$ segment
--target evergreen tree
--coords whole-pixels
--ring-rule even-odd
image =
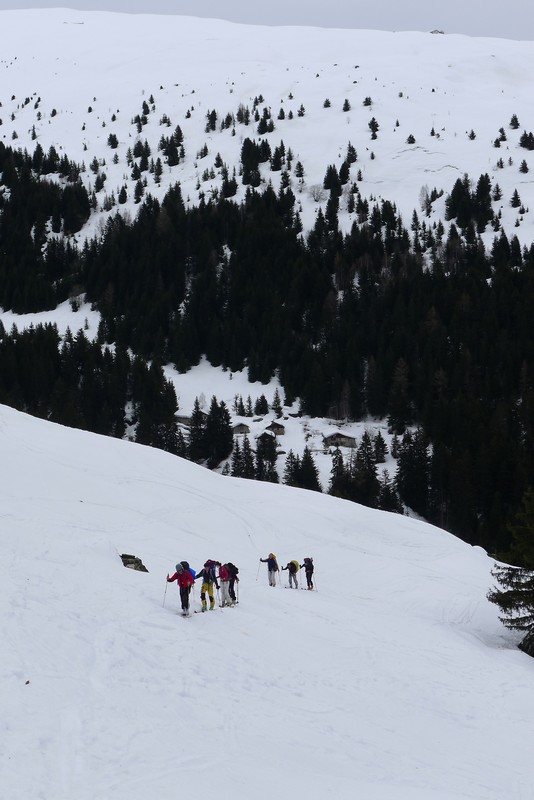
[[[514,113],[512,116],[509,124],[512,129],[518,129],[520,125],[517,115]]]
[[[257,441],[256,458],[256,472],[255,476],[257,480],[278,483],[279,479],[276,468],[276,462],[277,458],[276,449],[276,440],[274,436],[263,436]]]
[[[161,368],[153,362],[148,369],[143,359],[135,358],[133,366],[132,392],[137,416],[136,442],[152,446],[176,454],[178,449],[177,426],[175,415],[178,407],[176,395],[173,385],[165,379]]]
[[[372,117],[372,118],[368,124],[368,126],[371,131],[371,137],[372,139],[376,139],[379,128],[379,124],[378,123],[374,117]]]
[[[365,431],[360,444],[357,450],[352,477],[354,488],[356,501],[370,507],[377,507],[379,491],[379,485],[375,457],[375,452],[372,440],[368,431]]]
[[[259,398],[257,398],[254,404],[254,413],[258,416],[265,416],[269,411],[268,401],[263,393]],[[249,415],[252,416],[252,414]]]
[[[234,439],[234,443],[233,448],[231,464],[231,475],[234,477],[243,477],[243,461],[241,449],[238,439]]]
[[[396,483],[399,494],[404,503],[423,517],[427,516],[428,510],[430,471],[430,460],[428,452],[428,442],[423,431],[419,429],[412,435],[409,431],[404,434],[398,461],[398,469],[396,477]]]
[[[349,165],[357,161],[357,152],[355,148],[349,140],[349,142],[347,147],[347,151],[346,155],[345,160]]]
[[[307,445],[304,449],[302,457],[300,461],[300,466],[298,472],[298,485],[302,488],[320,492],[322,491],[319,479],[319,474],[318,469],[312,454]]]
[[[272,409],[275,414],[277,418],[281,418],[283,415],[283,409],[279,391],[276,387],[273,398]]]
[[[345,465],[340,449],[337,447],[332,455],[332,463],[328,493],[333,496],[350,500],[354,500],[354,494],[351,479],[350,470]]]
[[[256,474],[256,470],[254,456],[248,437],[246,435],[243,440],[242,457],[242,478],[254,479]]]
[[[378,432],[374,440],[374,448],[375,462],[378,464],[385,463],[388,450],[387,445],[380,430]]]
[[[392,380],[388,403],[389,412],[388,419],[388,424],[391,432],[398,434],[404,433],[406,426],[411,420],[412,416],[409,395],[408,366],[405,360],[401,357],[396,364]]]
[[[204,441],[206,450],[207,466],[212,469],[219,465],[221,461],[228,457],[232,450],[233,440],[230,415],[224,401],[218,402],[216,397],[213,395],[211,402],[209,411],[205,422],[204,435]]]
[[[514,208],[519,208],[521,205],[521,200],[517,189],[514,189],[514,191],[512,197],[510,201],[510,205]]]
[[[188,448],[187,443],[181,428],[177,428],[176,445],[176,455],[182,458],[187,458],[188,454]]]
[[[532,568],[510,566],[503,564],[496,564],[492,571],[493,576],[500,586],[496,587],[489,591],[487,596],[490,601],[497,605],[501,613],[500,619],[507,628],[525,633],[518,647],[529,655],[534,657],[534,572]],[[532,504],[532,497],[526,503]]]
[[[85,188],[80,182],[73,184],[67,184],[64,189],[62,195],[60,208],[63,219],[64,233],[67,235],[78,233],[89,218],[90,212],[89,198]]]
[[[390,478],[388,470],[385,470],[379,480],[378,508],[384,511],[400,514],[403,514],[403,508],[402,503],[398,495],[395,484],[395,480]]]
[[[480,233],[484,231],[487,225],[493,218],[491,190],[491,182],[487,173],[480,176],[475,193],[475,216],[477,227],[477,231]]]
[[[207,452],[205,432],[206,427],[205,420],[205,415],[201,408],[199,398],[195,397],[193,411],[191,417],[188,446],[190,460],[197,462],[204,460],[207,456]]]
[[[333,165],[328,165],[323,182],[323,187],[328,190],[335,195],[340,196],[342,192],[342,187],[337,168]]]
[[[534,570],[534,488],[528,487],[523,496],[521,509],[516,514],[509,526],[512,540],[511,553],[511,557],[515,563],[523,567]]]
[[[300,466],[300,459],[296,457],[292,449],[290,449],[285,462],[283,477],[283,483],[288,486],[297,486],[298,482],[297,473]]]
[[[346,185],[348,183],[350,176],[350,163],[346,160],[341,164],[339,171],[338,176],[339,174],[339,180],[342,186]]]

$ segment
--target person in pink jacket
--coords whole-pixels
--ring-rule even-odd
[[[221,588],[221,607],[229,606],[230,604],[229,584],[230,576],[229,571],[226,564],[219,567],[219,572],[218,576]]]

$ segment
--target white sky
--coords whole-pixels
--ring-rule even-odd
[[[326,3],[321,0],[269,0],[268,4],[239,0],[170,0],[72,0],[64,5],[71,8],[140,13],[161,13],[210,17],[261,25],[297,25],[388,30],[431,30],[437,28],[449,33],[527,40],[534,40],[534,6],[530,0],[517,0],[510,6],[497,0],[451,0],[413,0],[402,4],[392,0],[375,0],[371,3],[366,0],[336,0]],[[63,4],[39,0],[0,0],[0,10],[55,7]]]

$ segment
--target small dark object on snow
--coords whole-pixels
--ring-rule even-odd
[[[129,554],[122,554],[121,557],[124,566],[131,569],[144,572],[148,572],[148,570],[143,564],[140,558]]]

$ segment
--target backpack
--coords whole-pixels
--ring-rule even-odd
[[[230,578],[236,578],[239,572],[239,570],[235,565],[230,562],[226,565],[228,570]]]
[[[295,564],[295,572],[299,570],[300,569],[300,565],[297,560],[294,560],[291,562],[294,566]]]
[[[187,561],[181,561],[180,563],[183,568],[184,569],[189,571],[193,579],[193,581],[196,577],[196,573],[194,569],[192,569]]]
[[[179,586],[183,588],[188,588],[192,586],[194,582],[193,576],[192,576],[190,570],[183,569],[179,573],[177,581]]]
[[[230,577],[229,571],[225,565],[223,565],[219,567],[219,579],[222,581],[228,581]]]
[[[209,579],[207,580],[216,581],[216,569],[215,571],[216,563],[214,560],[209,559],[205,562],[204,569],[204,575]]]
[[[304,558],[304,563],[305,569],[311,569],[313,566],[313,559],[311,558]]]

